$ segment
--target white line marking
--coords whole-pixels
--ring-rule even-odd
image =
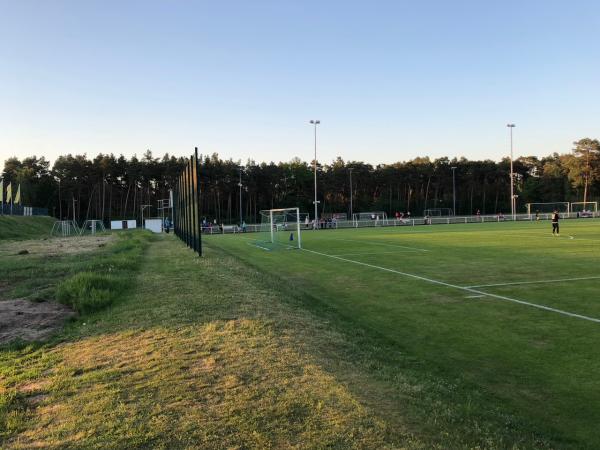
[[[552,312],[563,315],[589,321],[597,323],[600,323],[600,319],[590,317],[542,305],[532,303],[500,295],[489,293],[468,287],[464,287],[416,275],[366,263],[349,259],[331,255],[307,249],[302,250],[315,254],[355,264],[380,270],[431,283],[475,294],[480,294],[484,296],[528,306],[539,309]]]
[[[589,241],[598,242],[600,239],[584,238],[576,237],[571,235],[561,236],[548,235],[536,234],[533,233],[529,234],[524,233],[522,234],[503,234],[502,236],[506,238],[522,237],[525,238],[548,239],[552,239],[556,240],[559,239],[566,240],[564,239],[572,240],[585,241]]]
[[[247,242],[247,245],[254,246],[252,247],[257,247],[266,251],[270,251],[272,250],[266,247],[261,246],[256,243],[253,243]]]
[[[407,249],[403,250],[388,251],[376,252],[367,252],[347,253],[331,255],[332,256],[350,256],[371,255],[390,254],[411,253],[417,252],[417,250],[410,250]]]
[[[572,281],[591,280],[600,279],[600,276],[591,276],[589,277],[568,278],[560,279],[541,280],[535,281],[528,281],[514,282],[491,284],[487,284],[466,286],[466,288],[472,288],[495,287],[501,286],[520,285],[532,284],[553,283],[557,283],[561,282]]]
[[[465,297],[466,298],[479,298],[484,297],[484,295],[478,294],[474,295],[470,295]]]
[[[388,243],[373,242],[369,240],[346,239],[340,238],[335,238],[337,239],[332,239],[334,240],[352,242],[358,243],[362,243],[376,245],[388,247],[394,247],[401,248],[414,251],[429,252],[429,250],[425,249],[411,247]]]

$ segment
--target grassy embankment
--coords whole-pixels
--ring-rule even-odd
[[[54,223],[56,219],[45,216],[33,216],[29,217],[17,216],[0,216],[0,240],[13,239],[32,239],[45,237],[49,237]]]
[[[0,373],[3,399],[1,445],[10,448],[52,447],[255,448],[283,447],[330,448],[459,448],[552,447],[552,436],[541,436],[515,416],[481,403],[478,392],[454,377],[434,372],[419,358],[399,350],[397,345],[374,330],[343,318],[321,300],[301,290],[293,282],[281,283],[276,277],[246,265],[218,249],[210,248],[201,260],[169,237],[151,244],[137,278],[112,306],[71,324],[58,339],[44,345],[9,348],[0,353]]]

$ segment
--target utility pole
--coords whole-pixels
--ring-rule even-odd
[[[242,181],[242,174],[243,166],[239,166],[239,181],[238,185],[239,187],[239,207],[240,223],[240,227],[241,229],[243,225],[242,210],[242,186],[243,188]]]
[[[59,219],[62,220],[62,210],[61,191],[61,180],[59,177],[58,181],[59,187],[58,185],[59,203]]]
[[[350,219],[353,219],[353,193],[352,174],[353,168],[349,168],[350,188]]]
[[[507,124],[507,126],[510,130],[510,189],[511,209],[512,221],[516,220],[515,209],[514,181],[513,162],[513,129],[515,126],[515,124]]]
[[[585,181],[584,188],[584,195],[583,200],[584,204],[583,208],[585,209],[587,201],[588,186],[590,171],[589,161],[590,153],[590,149],[588,145],[586,145],[586,167],[584,177]]]
[[[455,178],[455,171],[457,167],[453,166],[454,167],[451,167],[452,172],[453,188],[453,215],[456,216],[456,197]]]
[[[320,123],[320,120],[310,120],[310,123],[314,125],[314,211],[315,229],[318,229],[318,210],[317,189],[317,127]]]

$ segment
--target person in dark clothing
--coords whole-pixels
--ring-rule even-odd
[[[559,214],[557,210],[555,210],[552,215],[552,221],[551,219],[552,225],[552,234],[558,236],[559,236]]]

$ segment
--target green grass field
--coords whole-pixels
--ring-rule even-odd
[[[561,237],[552,237],[549,222],[478,224],[420,227],[306,231],[302,234],[303,250],[274,249],[269,252],[255,245],[258,234],[207,236],[204,241],[207,247],[219,248],[275,280],[293,296],[303,294],[311,308],[324,308],[333,320],[383,341],[392,350],[415,362],[410,371],[454,385],[455,393],[447,392],[442,396],[455,417],[447,420],[489,426],[507,445],[520,434],[536,435],[540,446],[600,448],[600,295],[600,222],[586,219],[579,221],[563,221]],[[423,409],[427,409],[427,392],[423,392]],[[407,368],[397,365],[399,375]],[[383,362],[392,372],[395,365]],[[397,411],[404,403],[398,398]],[[387,405],[391,414],[395,405]],[[417,394],[411,401],[420,402]]]
[[[547,223],[497,224],[304,232],[304,250],[263,250],[255,245],[258,234],[205,236],[205,255],[200,259],[172,235],[126,232],[101,237],[44,239],[0,242],[3,277],[0,287],[0,302],[17,298],[66,302],[80,313],[49,338],[39,342],[17,342],[0,347],[0,447],[14,449],[45,448],[258,448],[546,449],[600,448],[597,426],[600,418],[600,324],[589,319],[599,318],[597,265],[600,222],[585,220],[563,222],[563,237],[552,238]]]

